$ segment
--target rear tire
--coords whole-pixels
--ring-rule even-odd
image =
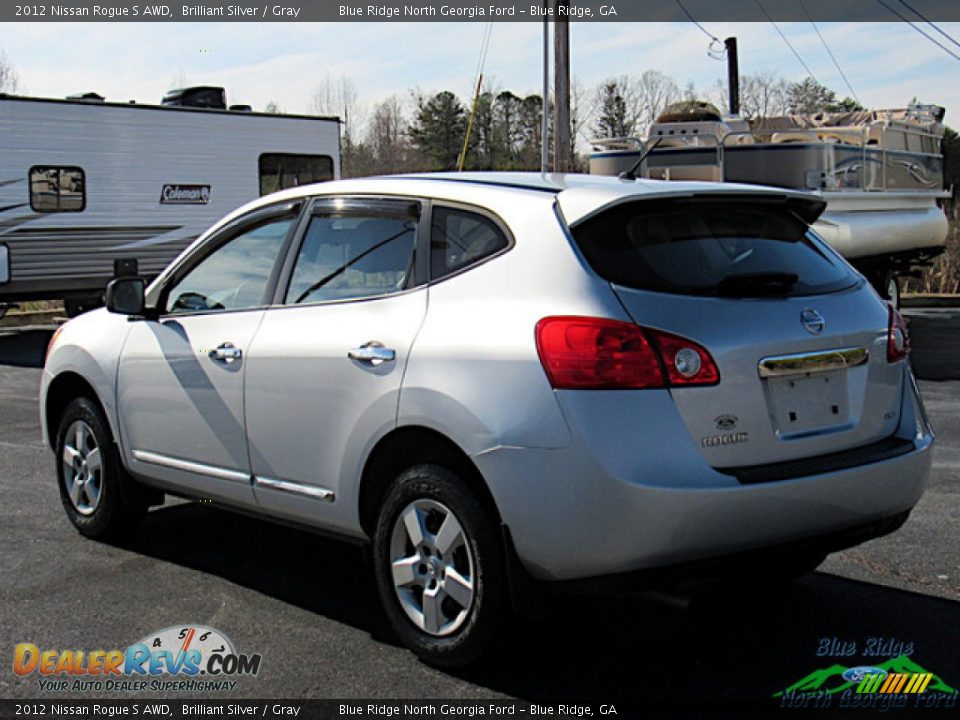
[[[80,533],[88,537],[102,539],[120,539],[134,530],[145,515],[148,505],[148,492],[136,484],[123,469],[108,424],[96,404],[86,397],[79,397],[70,402],[63,413],[57,434],[56,453],[58,484],[63,505],[69,519]]]
[[[425,464],[412,467],[395,478],[380,507],[374,541],[374,564],[379,595],[391,625],[404,644],[427,663],[446,668],[462,667],[478,660],[488,651],[507,610],[507,581],[503,553],[495,522],[479,497],[453,472],[439,465]]]

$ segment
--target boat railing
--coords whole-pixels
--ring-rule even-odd
[[[928,191],[942,189],[942,166],[938,160],[942,154],[930,151],[938,148],[941,138],[937,133],[921,128],[887,122],[851,127],[830,126],[806,128],[758,128],[728,132],[720,136],[705,133],[695,134],[658,135],[645,140],[637,137],[606,138],[591,141],[602,152],[641,154],[648,153],[639,173],[645,177],[659,176],[671,180],[671,170],[689,172],[699,167],[704,175],[718,181],[743,180],[741,172],[728,173],[728,154],[747,147],[771,147],[798,145],[818,149],[820,155],[807,156],[809,166],[797,179],[795,187],[821,191],[880,192],[894,189]],[[689,161],[664,165],[661,153],[680,148],[687,150],[713,150],[712,157],[702,158],[692,165]],[[763,182],[763,177],[748,181]]]

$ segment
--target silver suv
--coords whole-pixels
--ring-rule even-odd
[[[742,570],[786,576],[811,570],[829,553],[897,529],[924,491],[933,440],[907,359],[909,345],[903,321],[851,267],[808,229],[824,205],[811,195],[771,188],[571,176],[478,173],[361,179],[299,188],[263,198],[232,213],[198,240],[148,287],[136,278],[116,279],[107,290],[106,306],[63,325],[51,342],[39,398],[47,441],[56,452],[58,480],[66,514],[81,533],[97,538],[127,531],[168,492],[371,543],[377,581],[385,612],[402,640],[424,659],[448,667],[473,661],[484,651],[509,608],[537,588],[555,585],[661,587]]]

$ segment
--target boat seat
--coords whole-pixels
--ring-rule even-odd
[[[817,142],[819,139],[817,133],[810,131],[781,131],[773,134],[771,138],[771,143],[804,143]]]

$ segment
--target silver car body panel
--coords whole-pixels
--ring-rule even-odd
[[[237,503],[253,504],[244,404],[245,355],[262,320],[263,310],[172,316],[156,322],[133,322],[122,352],[116,382],[117,405],[125,460],[131,471],[140,476],[154,477],[186,492]],[[241,358],[229,362],[212,357],[212,351],[228,343],[241,351]]]
[[[246,412],[252,473],[330,492],[336,501],[321,502],[296,496],[286,488],[260,483],[253,488],[259,508],[271,513],[356,535],[358,528],[358,481],[365,459],[376,442],[396,427],[401,383],[412,343],[427,311],[427,289],[362,301],[270,308],[248,353],[246,373]],[[394,361],[350,360],[348,351],[375,342],[395,351]]]
[[[570,579],[664,565],[828,533],[903,512],[916,504],[928,475],[932,439],[907,362],[886,362],[887,307],[865,286],[813,298],[757,299],[691,298],[613,287],[589,269],[565,226],[612,205],[644,197],[733,191],[729,184],[622,182],[615,178],[488,173],[343,180],[281,192],[238,209],[184,252],[197,252],[216,229],[257,208],[288,199],[339,194],[419,198],[480,208],[497,216],[516,240],[509,249],[467,270],[415,290],[364,300],[134,322],[99,310],[67,323],[47,360],[41,392],[41,413],[51,381],[63,372],[75,372],[89,381],[102,402],[129,469],[149,483],[361,538],[358,481],[377,441],[398,427],[426,427],[445,435],[470,457],[486,482],[525,566],[539,579]],[[706,346],[718,364],[722,382],[713,387],[609,391],[553,390],[540,363],[533,329],[542,317],[579,314],[637,323],[688,337]],[[765,358],[863,347],[869,359],[850,368],[811,374],[823,378],[843,372],[842,418],[793,437],[782,429],[790,393],[770,393],[771,380],[758,371]],[[861,446],[894,435],[914,441],[914,450],[893,459],[829,473],[747,486],[717,468],[778,462]],[[395,351],[395,360],[375,363],[349,358],[348,352],[374,340]],[[733,416],[748,442],[708,444],[721,416]],[[227,340],[244,350],[242,360],[222,368],[203,353]],[[810,306],[826,320],[819,336],[804,329],[800,316]],[[176,262],[147,291],[155,298]],[[737,191],[763,194],[765,189],[745,186]]]

